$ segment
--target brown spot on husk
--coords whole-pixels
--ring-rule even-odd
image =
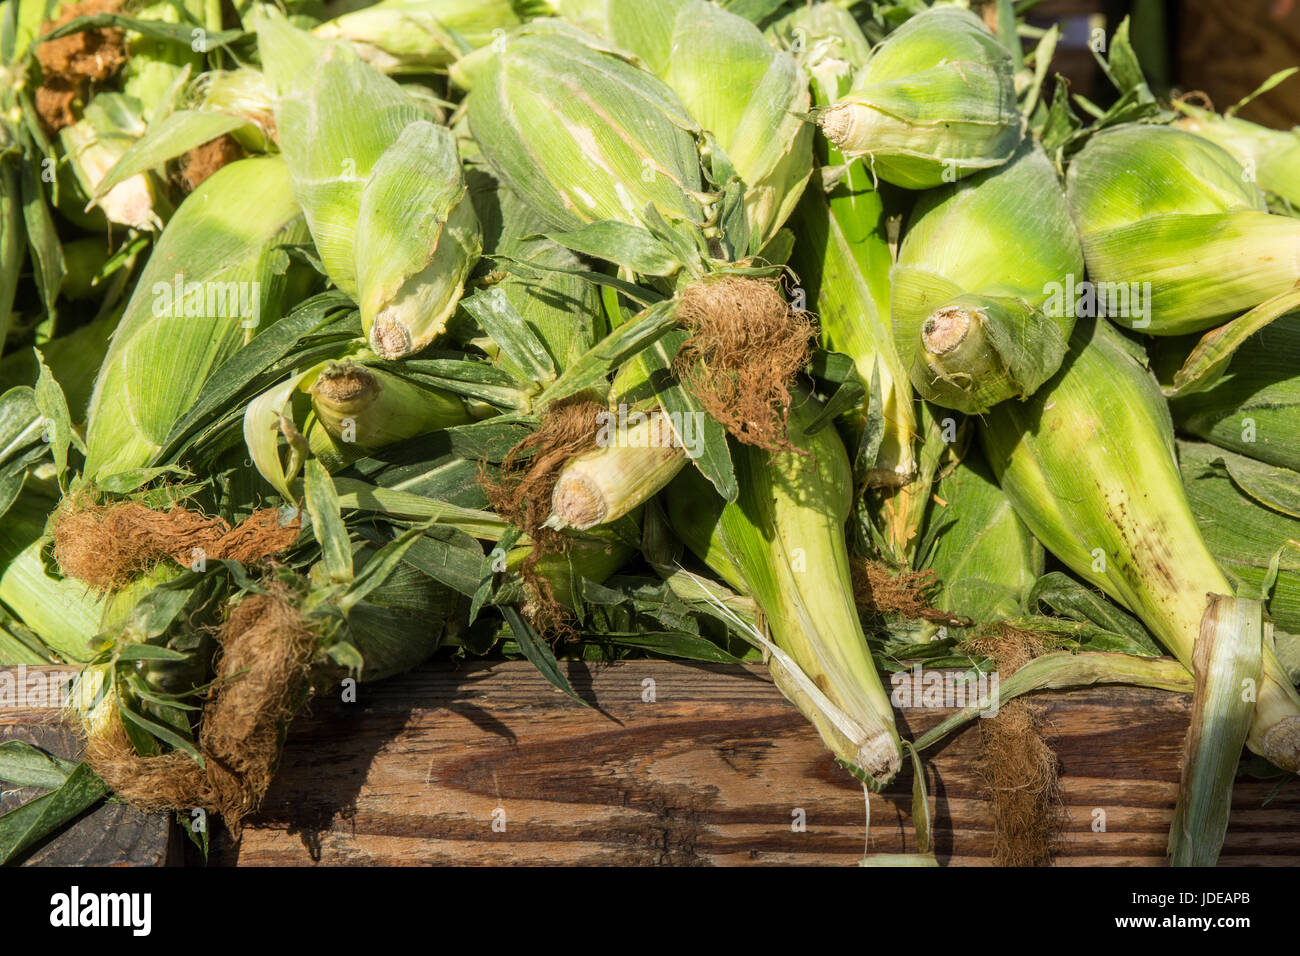
[[[225,166],[242,158],[245,154],[236,140],[227,133],[188,151],[180,160],[180,175],[185,192],[192,192],[204,181]]]
[[[855,603],[860,612],[877,614],[894,613],[913,620],[922,619],[947,626],[962,627],[969,626],[969,621],[933,607],[932,599],[938,587],[937,577],[933,569],[918,572],[909,570],[895,571],[877,561],[853,559],[850,564]]]
[[[65,574],[100,590],[116,590],[168,558],[187,568],[199,554],[207,560],[234,560],[246,565],[256,563],[293,545],[299,536],[299,519],[281,526],[278,509],[260,509],[233,527],[222,518],[208,518],[180,506],[162,513],[133,502],[110,505],[67,505],[58,513],[53,528],[55,560]]]
[[[520,573],[531,594],[524,608],[533,626],[542,634],[556,639],[572,633],[571,619],[567,608],[555,598],[551,583],[535,569],[543,555],[564,552],[568,540],[565,533],[541,526],[549,516],[554,486],[561,470],[571,458],[595,447],[599,425],[597,416],[606,410],[596,402],[574,401],[552,405],[536,431],[511,448],[503,459],[495,477],[481,469],[479,482],[493,510],[532,538],[532,550],[521,564]]]
[[[711,416],[738,440],[771,451],[795,450],[787,437],[787,421],[791,400],[789,384],[808,360],[815,329],[808,313],[791,311],[774,282],[722,275],[687,286],[678,296],[677,320],[691,334],[674,361],[675,369],[685,386]]]
[[[979,720],[981,747],[979,771],[984,782],[985,794],[993,809],[995,839],[993,861],[997,866],[1045,866],[1051,862],[1055,841],[1064,819],[1059,787],[1057,758],[1042,736],[1040,715],[1033,702],[1020,697],[1001,703],[996,716]],[[998,663],[999,684],[1026,663],[1048,650],[1042,636],[1000,623],[984,629],[964,642],[963,649],[974,655],[991,657]]]
[[[243,818],[258,808],[269,786],[278,760],[283,730],[309,693],[308,671],[318,638],[306,627],[283,587],[272,587],[268,594],[245,596],[216,635],[220,648],[216,666],[216,680],[203,707],[198,743],[205,764],[201,767],[187,754],[177,751],[158,756],[141,756],[133,749],[116,714],[106,731],[93,735],[87,742],[86,757],[92,768],[123,800],[144,810],[185,810],[201,808],[220,814],[237,839]]]
[[[35,48],[35,55],[41,66],[42,84],[35,92],[35,107],[44,128],[52,134],[76,121],[72,104],[85,98],[91,86],[105,82],[118,71],[126,59],[124,31],[112,27],[82,31],[38,44]],[[116,13],[120,6],[119,0],[85,0],[80,3],[66,7],[56,21],[42,23],[41,32],[46,33],[79,17],[105,13]]]

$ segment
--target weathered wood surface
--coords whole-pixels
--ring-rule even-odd
[[[250,822],[239,846],[217,834],[211,859],[216,864],[854,864],[864,851],[864,791],[825,751],[813,730],[769,682],[762,668],[643,662],[606,668],[567,665],[575,689],[595,707],[583,708],[554,691],[526,662],[468,666],[431,665],[383,684],[358,687],[354,704],[319,696],[292,728],[280,771],[261,814]],[[1064,865],[1157,865],[1163,862],[1188,717],[1188,696],[1128,688],[1104,688],[1037,696],[1049,741],[1059,755],[1066,820],[1058,862]],[[986,864],[992,852],[992,823],[976,767],[980,735],[974,725],[925,753],[939,859],[950,864]],[[1300,788],[1290,785],[1264,807],[1272,783],[1240,781],[1222,863],[1300,865]],[[915,850],[910,818],[910,773],[905,771],[886,794],[871,797],[869,846],[872,853]],[[900,711],[903,733],[913,738],[950,712],[932,709]],[[1093,831],[1103,812],[1105,832]]]
[[[526,662],[468,666],[430,665],[392,681],[357,687],[355,703],[320,694],[292,727],[279,775],[261,812],[236,846],[220,829],[214,836],[212,863],[245,865],[350,864],[854,864],[864,851],[865,800],[861,786],[833,762],[810,727],[771,685],[762,668],[644,662],[613,667],[566,665],[576,690],[595,707],[583,708],[554,691]],[[1187,696],[1128,688],[1105,688],[1036,696],[1050,742],[1060,758],[1066,821],[1057,862],[1063,865],[1157,865],[1162,863],[1188,716]],[[992,823],[978,774],[979,730],[973,725],[925,754],[939,858],[949,864],[985,864],[992,853]],[[28,856],[28,863],[159,864],[181,845],[163,815],[144,815],[107,803]],[[1294,865],[1300,862],[1300,787],[1286,787],[1265,807],[1272,783],[1239,781],[1223,864]],[[910,777],[907,770],[885,794],[871,796],[870,852],[914,851],[910,812]],[[57,708],[0,708],[0,740],[17,737],[64,755],[75,754],[77,738],[59,724]],[[903,733],[914,738],[950,713],[940,708],[899,711]],[[23,791],[3,794],[5,809],[35,794]]]
[[[32,866],[159,866],[169,861],[169,853],[179,863],[179,846],[173,842],[170,822],[166,814],[145,814],[119,803],[103,802],[84,814],[71,826],[27,852],[21,864]],[[65,758],[76,759],[83,743],[77,733],[63,723],[55,696],[44,692],[55,685],[48,677],[72,673],[67,668],[30,666],[21,671],[25,682],[30,679],[41,688],[41,693],[24,694],[0,706],[0,742],[18,739]],[[8,811],[44,792],[33,788],[7,789],[0,783],[0,812]],[[0,668],[17,676],[19,668]]]

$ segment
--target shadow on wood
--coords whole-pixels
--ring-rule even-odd
[[[596,699],[605,715],[560,696],[526,662],[467,666],[431,665],[377,686],[360,685],[356,704],[316,699],[311,713],[296,720],[264,812],[250,821],[240,845],[217,839],[212,863],[252,865],[301,864],[853,864],[865,852],[914,852],[909,771],[871,802],[871,831],[864,844],[864,791],[825,751],[813,730],[769,683],[762,668],[641,662],[569,672],[579,694]],[[1038,695],[1049,742],[1060,757],[1066,820],[1058,864],[1162,864],[1188,717],[1188,697],[1132,688],[1107,688]],[[939,859],[952,864],[986,864],[993,849],[992,823],[977,772],[978,727],[970,726],[925,753]],[[1300,864],[1300,792],[1286,787],[1264,808],[1272,783],[1244,780],[1237,784],[1224,864]],[[951,712],[943,709],[901,710],[900,729],[913,738]]]
[[[864,852],[914,852],[909,769],[871,803],[868,835],[863,788],[830,757],[811,727],[756,666],[694,665],[646,661],[610,666],[569,665],[575,690],[600,708],[582,707],[559,693],[526,662],[467,665],[431,664],[385,683],[358,685],[352,704],[322,690],[292,726],[275,784],[237,846],[219,826],[213,836],[213,865],[479,864],[855,864]],[[1064,865],[1158,865],[1163,863],[1188,718],[1188,696],[1134,688],[1112,687],[1034,695],[1049,743],[1058,754],[1066,819],[1056,863]],[[977,770],[980,731],[973,724],[924,753],[937,856],[948,864],[987,864],[993,851],[992,821]],[[108,803],[29,854],[28,863],[159,864],[168,859],[169,820]],[[1300,857],[1300,787],[1285,786],[1268,802],[1274,783],[1244,779],[1237,781],[1223,864],[1296,866]],[[74,756],[77,739],[59,725],[57,708],[0,708],[0,739],[22,738],[61,755]],[[946,708],[898,710],[900,731],[913,739],[951,713]],[[5,809],[35,795],[23,790],[4,794]]]

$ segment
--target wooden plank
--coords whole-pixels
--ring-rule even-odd
[[[251,820],[238,847],[217,833],[212,860],[216,864],[854,864],[864,851],[864,798],[861,786],[834,763],[809,725],[775,690],[760,667],[692,666],[655,661],[597,668],[568,664],[572,684],[595,708],[582,708],[555,692],[526,662],[468,666],[432,665],[379,685],[360,685],[355,703],[321,693],[291,730],[279,773],[261,813]],[[1101,688],[1035,698],[1061,765],[1065,822],[1060,865],[1161,865],[1177,785],[1189,697],[1132,688]],[[939,859],[950,864],[985,864],[992,854],[992,822],[977,773],[978,729],[973,725],[925,754]],[[1272,783],[1240,781],[1223,858],[1225,865],[1295,865],[1300,863],[1300,790],[1287,787],[1264,808]],[[870,851],[914,851],[910,820],[910,777],[905,773],[886,793],[870,797]],[[947,709],[901,710],[902,732],[912,738],[945,717]]]
[[[145,814],[119,803],[103,802],[86,813],[72,825],[31,850],[21,861],[26,866],[154,866],[180,861],[179,844],[173,842],[171,823],[167,814]],[[80,754],[83,740],[61,719],[60,692],[76,671],[65,667],[29,666],[21,668],[0,668],[0,742],[19,739],[59,756],[75,760]],[[34,788],[0,789],[0,813],[14,808],[44,792]]]
[[[694,666],[657,662],[594,668],[570,663],[569,678],[595,709],[582,708],[557,693],[525,662],[466,666],[430,665],[391,681],[358,687],[356,703],[320,693],[293,726],[276,783],[237,847],[219,830],[214,842],[213,863],[246,865],[400,863],[852,864],[865,849],[862,788],[830,758],[807,723],[775,690],[760,667]],[[1176,791],[1188,698],[1132,688],[1106,688],[1036,697],[1049,739],[1061,762],[1065,822],[1059,865],[1160,865]],[[992,822],[977,773],[978,729],[973,725],[926,753],[937,852],[946,864],[985,864],[992,853]],[[107,803],[32,855],[30,863],[161,863],[166,857],[167,820]],[[1222,862],[1243,865],[1300,864],[1300,794],[1288,787],[1264,807],[1271,783],[1239,781]],[[871,797],[870,851],[914,851],[910,818],[910,778],[905,773],[885,794]],[[0,706],[0,740],[18,737],[63,754],[76,753],[76,739],[60,725],[56,707]],[[903,734],[914,738],[950,713],[938,708],[899,711]],[[5,793],[5,809],[34,795]]]

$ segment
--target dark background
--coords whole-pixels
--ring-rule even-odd
[[[1108,37],[1126,14],[1132,18],[1131,39],[1153,90],[1159,96],[1197,91],[1207,95],[1217,110],[1226,109],[1255,90],[1269,75],[1300,64],[1300,0],[1044,0],[1029,11],[1028,20],[1039,27],[1061,22],[1065,34],[1056,54],[1055,69],[1070,79],[1072,90],[1104,106],[1115,97],[1087,46],[1091,26],[1104,24]],[[1242,109],[1241,117],[1283,130],[1300,124],[1300,76],[1293,77]]]

